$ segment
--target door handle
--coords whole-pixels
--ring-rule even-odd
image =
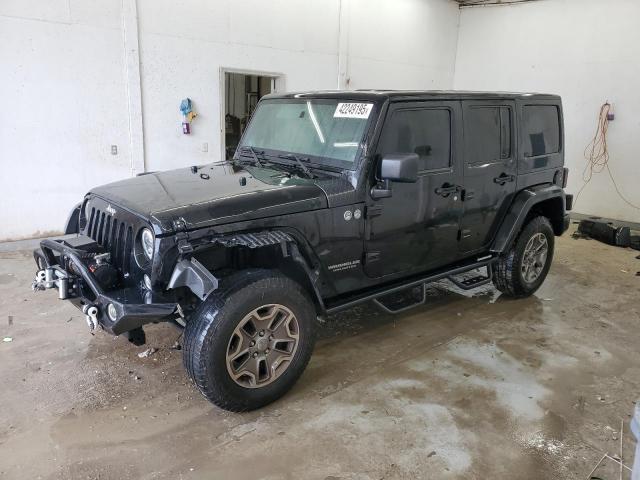
[[[496,177],[492,180],[496,183],[500,185],[504,185],[508,182],[512,182],[516,179],[515,175],[510,175],[503,173],[499,175],[501,176]]]
[[[444,197],[446,197],[451,194],[457,192],[458,188],[458,186],[447,183],[444,183],[442,186],[435,189],[435,193]]]

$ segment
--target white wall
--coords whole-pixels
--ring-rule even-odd
[[[569,190],[575,192],[582,186],[582,174],[586,161],[583,156],[584,149],[593,136],[600,105],[607,100],[613,104],[616,117],[609,130],[610,167],[621,191],[636,205],[640,205],[639,169],[640,135],[640,31],[640,2],[636,0],[549,0],[513,6],[471,8],[461,9],[459,37],[454,86],[458,89],[529,91],[559,93],[563,98],[566,132],[566,163],[571,168]],[[603,216],[628,221],[640,222],[640,211],[629,206],[617,196],[607,172],[595,176],[582,193],[575,207],[576,212]]]
[[[0,5],[0,220],[0,239],[43,234],[48,231],[60,230],[70,209],[90,186],[129,175],[127,112],[123,71],[123,54],[120,13],[120,2],[106,0],[95,2],[89,8],[84,0],[1,0]],[[119,154],[113,157],[109,151],[112,144],[119,145]]]
[[[214,161],[221,156],[220,68],[282,73],[279,89],[296,90],[338,88],[340,60],[341,85],[350,88],[452,88],[459,10],[451,0],[216,0],[1,0],[0,7],[0,186],[4,195],[0,208],[0,240],[38,235],[61,229],[68,211],[90,187],[130,175],[132,164],[130,148],[128,89],[121,3],[137,1],[145,162],[147,170],[160,170]],[[199,116],[194,120],[190,137],[181,133],[180,99],[190,97]],[[110,155],[111,144],[118,145],[119,155]],[[208,151],[203,153],[203,143],[208,143]]]
[[[349,81],[346,86],[351,89],[379,88],[384,89],[452,89],[458,31],[459,9],[457,3],[450,1],[412,0],[352,0],[348,2],[347,39],[348,52],[346,77]]]

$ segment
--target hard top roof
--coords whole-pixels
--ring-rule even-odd
[[[321,90],[317,91],[293,92],[269,94],[262,98],[268,99],[285,98],[333,98],[345,100],[354,100],[378,102],[388,100],[453,99],[521,99],[560,100],[559,95],[536,93],[509,92],[464,91],[448,90],[426,90],[422,91],[414,90]]]

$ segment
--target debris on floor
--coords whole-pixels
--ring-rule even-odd
[[[557,238],[557,254],[550,275],[536,295],[524,300],[489,303],[491,292],[477,299],[451,292],[453,285],[427,291],[429,305],[393,317],[368,304],[331,316],[317,334],[320,338],[309,369],[291,394],[273,406],[251,414],[229,414],[211,406],[196,390],[182,366],[181,353],[169,347],[184,340],[167,321],[148,328],[148,344],[140,347],[102,333],[90,338],[76,309],[49,294],[21,303],[23,283],[0,284],[0,315],[14,315],[14,326],[3,325],[2,335],[19,339],[0,348],[0,406],[0,479],[61,478],[125,479],[143,476],[147,468],[159,477],[190,477],[255,478],[255,466],[245,460],[270,450],[289,453],[261,464],[272,478],[340,478],[544,479],[583,480],[605,454],[619,456],[620,438],[624,438],[623,477],[628,480],[633,454],[628,415],[637,396],[636,372],[640,369],[637,290],[628,287],[640,265],[639,254],[594,241],[575,241],[565,236]],[[17,259],[0,261],[0,272],[24,271],[24,279],[31,279],[33,258],[27,251]],[[594,474],[605,480],[619,480],[620,462],[605,457]],[[147,358],[134,359],[152,346],[158,349]],[[167,455],[167,439],[179,438]],[[620,435],[619,417],[625,418],[624,436]],[[622,267],[631,273],[619,275]]]
[[[177,341],[176,340],[170,348],[173,350],[181,350],[182,348],[181,344]]]
[[[599,217],[589,217],[588,219],[580,220],[577,231],[573,233],[572,237],[576,239],[594,239],[613,246],[629,247],[640,250],[640,235],[632,235],[630,226],[617,226],[614,222],[603,219]]]
[[[3,342],[12,342],[13,340],[13,338],[11,337],[4,337],[3,340]]]
[[[138,357],[141,358],[145,358],[149,357],[158,351],[158,349],[156,348],[148,348],[148,349],[142,352],[138,353]]]
[[[8,324],[9,326],[13,325],[14,316],[10,315],[8,317]]]

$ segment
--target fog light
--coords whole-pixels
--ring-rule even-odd
[[[107,314],[110,320],[115,322],[117,319],[117,311],[115,306],[113,303],[109,303],[107,309]]]
[[[150,277],[146,274],[143,277],[143,279],[144,285],[147,290],[152,290],[152,286]]]

